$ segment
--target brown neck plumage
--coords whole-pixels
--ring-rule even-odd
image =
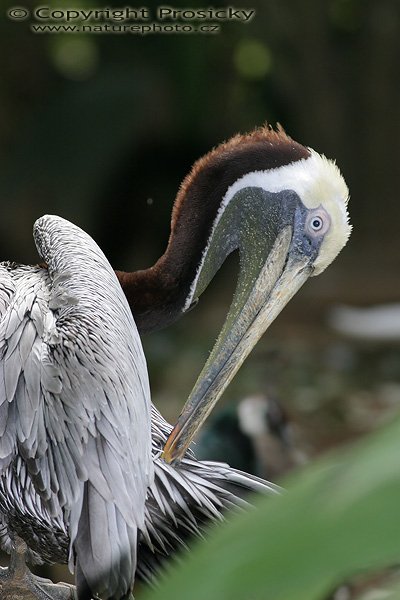
[[[117,271],[117,275],[130,305],[140,333],[146,332],[164,327],[179,318],[188,295],[220,205],[229,187],[240,178],[249,172],[273,169],[307,157],[311,154],[305,147],[295,142],[280,129],[276,131],[264,126],[247,135],[238,135],[213,150],[197,161],[189,174],[184,180],[177,195],[172,213],[170,237],[166,251],[152,268],[131,273]]]

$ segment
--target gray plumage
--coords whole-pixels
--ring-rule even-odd
[[[0,379],[0,507],[3,523],[26,541],[31,551],[46,560],[64,560],[67,548],[71,568],[75,564],[78,587],[84,595],[86,589],[106,598],[120,598],[131,590],[136,564],[137,528],[144,529],[144,507],[147,490],[153,479],[150,424],[150,396],[145,359],[130,310],[114,273],[104,255],[90,237],[78,228],[60,218],[46,216],[35,222],[34,236],[39,254],[47,264],[47,269],[4,263],[0,266],[0,346],[1,356]],[[70,539],[59,544],[57,530]]]
[[[170,466],[158,457],[172,428],[151,404],[145,358],[131,312],[115,275],[103,253],[88,235],[72,224],[58,217],[46,216],[35,222],[34,237],[39,253],[48,268],[2,263],[0,268],[0,541],[3,549],[10,551],[15,533],[27,543],[30,560],[34,562],[69,562],[70,568],[75,568],[79,595],[85,597],[91,592],[108,599],[120,599],[129,592],[133,584],[136,565],[138,576],[151,581],[163,559],[182,546],[190,535],[200,535],[206,521],[221,519],[224,509],[244,504],[240,497],[247,491],[276,491],[275,487],[220,463],[198,462],[189,451],[179,467]]]
[[[152,582],[158,573],[160,567],[167,558],[186,546],[191,537],[201,537],[210,522],[223,521],[226,510],[239,509],[250,506],[245,497],[254,492],[275,494],[279,491],[279,487],[256,477],[232,468],[226,464],[218,462],[197,460],[190,449],[178,466],[172,466],[159,457],[172,428],[152,405],[152,449],[154,460],[155,473],[154,482],[150,487],[145,507],[145,528],[139,539],[137,574],[141,579]]]

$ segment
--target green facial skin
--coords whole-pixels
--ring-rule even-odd
[[[212,236],[193,295],[196,299],[207,286],[227,255],[238,247],[240,252],[240,270],[237,287],[228,315],[218,339],[183,409],[182,413],[164,449],[163,456],[167,462],[179,461],[204,421],[258,340],[285,305],[309,276],[312,268],[308,257],[302,256],[294,258],[290,255],[297,198],[290,193],[270,194],[259,188],[249,188],[239,191],[225,210]],[[284,203],[280,194],[286,194]]]

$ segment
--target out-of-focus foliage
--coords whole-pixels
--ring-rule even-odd
[[[258,502],[256,510],[232,518],[230,523],[215,528],[178,566],[173,566],[158,591],[140,596],[149,600],[170,600],[180,598],[219,600],[321,600],[347,579],[356,574],[397,565],[400,557],[400,523],[397,516],[400,499],[400,470],[398,456],[400,425],[399,421],[346,452],[337,452],[287,481],[287,491],[281,496],[273,499],[265,498]],[[400,598],[397,592],[387,598]]]

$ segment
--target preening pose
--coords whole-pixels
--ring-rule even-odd
[[[3,548],[16,552],[22,539],[26,543],[29,559],[69,563],[76,573],[79,599],[85,600],[95,594],[107,600],[121,600],[133,587],[136,562],[138,574],[149,579],[161,560],[184,542],[188,535],[199,533],[205,521],[220,518],[224,508],[240,504],[243,490],[274,490],[273,486],[217,463],[196,462],[188,447],[197,430],[263,332],[306,279],[324,270],[345,244],[351,231],[347,221],[347,188],[335,164],[279,133],[263,128],[248,136],[237,136],[199,161],[182,185],[174,207],[170,240],[166,253],[151,270],[117,274],[141,332],[172,323],[197,300],[229,253],[239,248],[240,268],[237,289],[226,323],[173,432],[150,402],[146,365],[137,331],[121,288],[104,255],[86,233],[58,217],[44,217],[35,223],[34,234],[38,252],[47,265],[33,267],[4,263],[0,266],[0,507]],[[29,584],[39,599],[44,584],[32,577]]]
[[[280,129],[276,132],[266,127],[247,135],[238,135],[197,161],[181,186],[174,205],[168,246],[163,256],[149,269],[132,273],[116,272],[131,306],[139,331],[144,332],[172,322],[195,304],[229,254],[239,250],[240,264],[236,290],[227,318],[213,350],[190,395],[183,412],[165,448],[164,457],[169,463],[181,459],[188,446],[214,405],[260,337],[309,276],[320,274],[334,259],[347,242],[351,231],[347,214],[348,189],[335,163],[296,142]]]

